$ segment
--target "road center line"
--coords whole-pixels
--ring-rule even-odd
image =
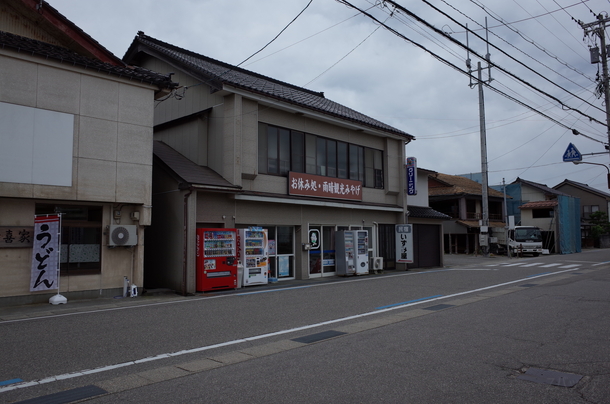
[[[86,375],[103,372],[147,362],[201,352],[214,349],[277,336],[337,323],[366,317],[434,301],[447,299],[488,290],[499,287],[506,286],[525,281],[529,281],[534,277],[544,277],[577,270],[573,268],[560,271],[536,275],[511,281],[444,296],[432,297],[428,299],[420,301],[408,302],[404,304],[336,319],[274,332],[259,335],[186,350],[161,354],[137,360],[85,370],[53,376],[42,379],[8,385],[0,388],[0,393],[8,391],[40,385],[62,380],[70,379],[80,377]]]

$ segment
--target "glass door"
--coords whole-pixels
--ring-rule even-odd
[[[329,226],[309,225],[309,238],[308,242],[311,247],[309,251],[309,278],[331,276],[335,275],[336,270],[335,265],[335,225]]]
[[[335,275],[336,270],[335,257],[335,226],[322,226],[322,276],[330,276]]]

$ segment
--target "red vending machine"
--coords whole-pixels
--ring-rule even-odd
[[[197,229],[196,237],[197,253],[197,272],[196,281],[197,291],[201,292],[225,289],[233,289],[237,288],[237,229]]]

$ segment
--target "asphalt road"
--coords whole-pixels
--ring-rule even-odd
[[[94,403],[139,402],[154,403],[182,402],[209,403],[371,403],[610,403],[610,255],[608,250],[593,250],[578,254],[507,260],[463,257],[461,262],[448,260],[446,268],[415,272],[398,272],[329,281],[300,281],[185,298],[173,297],[90,306],[75,302],[43,313],[28,313],[28,306],[8,314],[0,311],[0,341],[3,353],[0,368],[0,402],[74,402],[80,400]]]

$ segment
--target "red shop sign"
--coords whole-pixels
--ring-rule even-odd
[[[327,177],[302,173],[290,172],[288,179],[288,195],[296,195],[318,197],[362,201],[362,182],[353,180]]]

